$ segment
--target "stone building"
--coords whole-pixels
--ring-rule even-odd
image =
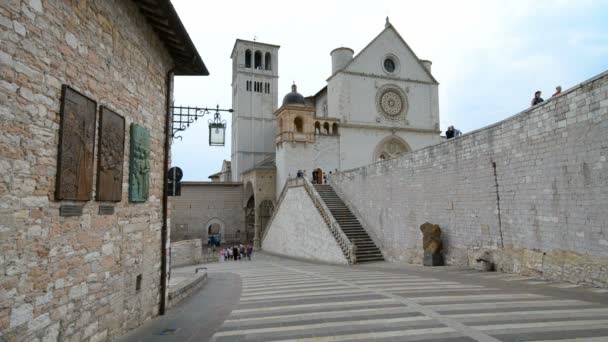
[[[247,236],[254,235],[253,240],[257,246],[288,177],[295,177],[299,170],[306,170],[307,176],[316,178],[319,183],[331,172],[345,170],[392,158],[409,151],[418,149],[440,142],[439,119],[438,84],[431,72],[431,62],[419,59],[387,18],[385,28],[355,57],[352,49],[340,47],[331,51],[332,69],[325,86],[312,96],[305,97],[298,93],[296,86],[284,97],[279,109],[277,82],[278,78],[278,46],[254,41],[237,40],[231,54],[233,69],[232,88],[233,104],[231,168],[232,181],[243,183],[243,206]]]
[[[168,109],[171,102],[173,75],[208,75],[207,70],[170,2],[166,0],[121,1],[117,0],[63,1],[40,0],[9,0],[0,3],[0,340],[19,341],[96,341],[111,340],[162,312],[165,304],[168,230],[168,207],[164,191],[169,160]]]

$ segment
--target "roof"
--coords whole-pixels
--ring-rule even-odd
[[[156,33],[167,49],[175,64],[174,74],[180,76],[192,75],[193,76],[208,76],[209,72],[190,38],[170,0],[133,0]]]
[[[275,158],[274,154],[273,156],[267,158],[250,168],[242,172],[244,174],[251,171],[255,170],[264,169],[276,169]]]
[[[223,172],[218,172],[213,174],[207,177],[210,179],[217,178],[219,178],[222,173]]]
[[[276,48],[280,48],[280,46],[278,45],[271,44],[259,42],[257,41],[253,41],[240,39],[236,39],[235,43],[234,44],[233,49],[231,52],[230,57],[232,58],[234,54],[236,47],[236,45],[240,42],[266,46]]]
[[[402,37],[393,25],[388,22],[384,29],[371,41],[355,56],[351,60],[351,61],[342,68],[331,75],[327,80],[328,81],[332,78],[337,74],[345,70],[360,56],[387,30],[392,29],[397,36],[403,44],[410,52],[416,59],[424,71],[430,78],[435,84],[439,84],[432,74],[423,66],[421,61],[415,53],[407,43]]]

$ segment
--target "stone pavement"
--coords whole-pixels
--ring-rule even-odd
[[[166,325],[155,323],[156,335],[125,340],[166,341],[253,341],[451,341],[573,341],[608,342],[608,291],[561,283],[555,283],[503,273],[485,273],[452,267],[426,268],[404,264],[380,263],[351,266],[335,266],[284,259],[258,253],[252,262],[243,261],[208,264],[209,283],[192,300],[185,303],[187,314],[174,315],[171,325],[181,330],[181,336],[158,336]],[[218,289],[217,281],[224,282]],[[205,303],[211,300],[214,304],[210,306]],[[208,299],[199,300],[202,295]]]

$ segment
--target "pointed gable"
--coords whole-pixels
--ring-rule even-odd
[[[377,36],[358,54],[353,59],[343,70],[348,72],[369,74],[393,77],[439,84],[432,75],[423,65],[420,60],[397,31],[390,23],[386,28]],[[383,67],[383,62],[387,56],[393,56],[396,60],[397,64],[395,72],[391,74],[386,72]]]

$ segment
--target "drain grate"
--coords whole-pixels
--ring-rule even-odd
[[[172,335],[176,333],[181,329],[178,328],[166,328],[161,331],[155,334],[158,335]]]

